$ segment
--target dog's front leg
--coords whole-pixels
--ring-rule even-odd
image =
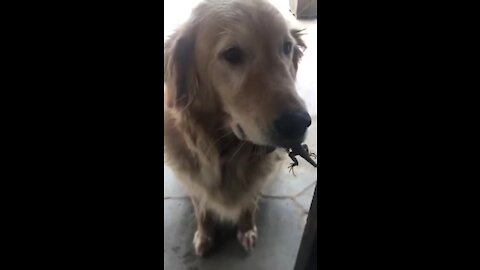
[[[202,256],[206,254],[210,250],[213,245],[214,233],[214,224],[212,216],[210,212],[205,209],[201,209],[198,204],[196,200],[192,198],[192,202],[194,207],[197,224],[197,229],[194,235],[193,243],[195,252],[198,256]]]
[[[257,228],[255,224],[255,219],[256,205],[252,205],[252,206],[244,210],[241,215],[237,224],[237,239],[247,252],[252,251],[256,244],[257,238]]]

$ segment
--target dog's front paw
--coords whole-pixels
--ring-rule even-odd
[[[255,246],[256,245],[257,237],[257,229],[255,225],[254,228],[245,232],[237,231],[237,239],[247,252],[251,252]]]
[[[198,231],[196,231],[194,235],[193,243],[195,251],[195,253],[199,256],[203,256],[210,250],[213,245],[213,239],[210,237]]]

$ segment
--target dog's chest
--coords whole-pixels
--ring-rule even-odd
[[[206,174],[213,174],[210,176],[217,184],[225,186],[234,186],[239,187],[243,186],[247,187],[253,184],[267,180],[268,176],[274,172],[278,163],[281,159],[279,154],[277,151],[267,152],[264,150],[252,145],[245,145],[241,148],[237,148],[233,147],[225,150],[219,154],[217,159],[212,163],[209,164],[213,167],[208,168],[208,166],[204,167]]]

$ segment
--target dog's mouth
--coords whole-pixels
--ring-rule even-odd
[[[274,140],[272,144],[260,144],[250,141],[240,124],[236,124],[233,130],[235,135],[240,139],[244,141],[247,141],[251,143],[260,149],[262,149],[263,150],[259,152],[264,152],[269,153],[273,152],[276,148],[280,148],[289,149],[297,147],[301,145],[301,144],[304,140],[305,136],[303,136],[298,140],[291,141],[289,140],[284,140],[278,139],[278,136],[273,136],[277,138],[275,139]]]
[[[240,138],[241,139],[243,140],[247,140],[247,137],[244,131],[240,125],[238,124],[237,123],[236,127],[238,134]]]
[[[236,124],[233,129],[234,134],[241,140],[246,141],[250,143],[254,146],[255,153],[260,155],[264,154],[268,154],[272,152],[277,148],[281,146],[265,145],[256,143],[251,141],[247,136],[240,124]]]
[[[287,148],[285,149],[292,148],[293,148],[301,145],[304,141],[306,136],[303,136],[303,137],[297,140],[278,140],[276,143],[277,146],[281,148]]]
[[[275,152],[276,147],[271,146],[267,146],[259,145],[254,144],[254,153],[257,155],[264,155],[272,153],[274,150]]]
[[[236,129],[234,133],[242,140],[247,141],[252,144],[254,148],[254,152],[258,155],[261,155],[268,154],[272,152],[277,148],[282,148],[284,149],[288,152],[293,151],[293,149],[301,149],[302,147],[302,143],[305,137],[303,136],[301,140],[293,141],[280,141],[275,144],[275,146],[271,145],[262,145],[254,143],[248,140],[248,138],[245,133],[241,126],[238,123],[235,127],[235,129]]]

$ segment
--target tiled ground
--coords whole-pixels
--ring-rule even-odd
[[[277,180],[263,190],[263,196],[257,218],[257,223],[259,236],[256,248],[250,255],[245,254],[236,240],[234,228],[222,228],[220,236],[217,240],[216,247],[208,258],[198,258],[193,254],[192,240],[195,228],[195,220],[191,204],[175,180],[175,176],[168,167],[164,165],[164,269],[175,270],[235,270],[239,269],[260,270],[289,270],[293,269],[308,211],[315,187],[318,172],[304,160],[299,159],[301,165],[295,168],[295,177],[288,170],[289,160],[285,159],[284,169]],[[306,102],[313,121],[306,142],[313,152],[317,152],[317,111],[316,96],[317,92],[316,31],[316,20],[310,21],[298,21],[288,12],[288,0],[271,0],[292,24],[306,29],[304,38],[307,44],[308,48],[300,65],[297,77],[297,89]],[[174,28],[187,18],[192,8],[201,0],[165,0],[165,39]]]

